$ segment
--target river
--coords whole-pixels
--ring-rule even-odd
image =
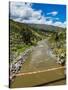
[[[35,70],[35,72],[49,69],[53,68],[57,68],[61,66],[56,63],[57,58],[56,57],[53,53],[53,52],[49,46],[48,43],[48,39],[44,39],[46,40],[39,41],[37,45],[32,51],[22,66],[20,72],[18,73],[23,73],[34,72]],[[64,78],[64,73],[63,69],[59,70],[58,70],[48,73],[47,72],[45,76],[45,72],[44,74],[43,72],[44,76],[43,75],[39,75],[39,74],[35,76],[35,75],[32,77],[33,76],[29,77],[31,76],[24,77],[26,76],[22,76],[19,78],[20,77],[16,77],[15,81],[13,82],[12,87],[23,87],[27,86],[25,87],[29,86],[33,86],[41,84],[46,83],[53,80]],[[62,84],[60,80],[59,83],[57,83],[57,85],[60,84],[58,85],[63,84],[65,84],[65,79],[63,83]],[[32,81],[36,80],[35,81],[35,82]],[[31,82],[30,80],[31,78]]]
[[[58,67],[58,63],[57,65],[56,62],[57,58],[56,58],[48,44],[48,40],[46,39],[38,43],[38,45],[37,45],[29,56],[28,58],[23,65],[20,72],[34,71],[40,70],[47,69],[55,67]]]

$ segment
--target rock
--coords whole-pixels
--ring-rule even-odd
[[[15,74],[19,72],[23,63],[24,63],[28,56],[30,52],[31,51],[35,48],[33,47],[27,50],[23,53],[21,53],[19,57],[17,57],[16,61],[12,62],[14,63],[10,65],[10,74],[11,72],[10,76],[10,80],[12,80],[13,82],[15,75]]]

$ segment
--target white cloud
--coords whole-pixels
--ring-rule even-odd
[[[52,25],[53,21],[51,20],[48,21],[47,20],[45,24]]]
[[[33,9],[31,8],[31,4],[29,3],[25,3],[19,2],[21,3],[17,2],[11,2],[10,5],[10,14],[11,18],[23,18],[30,17],[32,15]]]
[[[45,21],[45,17],[41,17],[40,19],[34,18],[36,17],[32,17],[28,20],[23,20],[22,22],[26,23],[30,23],[39,24],[45,24],[46,20]]]
[[[25,23],[29,23],[42,24],[55,25],[53,26],[65,27],[66,23],[66,22],[63,23],[59,21],[59,19],[59,18],[46,17],[42,14],[42,10],[35,10],[32,8],[32,4],[30,3],[25,3],[19,2],[21,3],[17,2],[11,2],[10,5],[10,18],[16,21]],[[52,14],[54,16],[58,14],[58,12],[54,11],[46,14]],[[58,20],[58,21],[54,22],[52,21],[54,20]]]
[[[59,20],[59,18],[55,18],[55,20]]]
[[[32,13],[32,17],[35,18],[40,19],[42,17],[41,14],[42,11],[40,9],[39,11],[35,11]]]
[[[10,5],[10,18],[14,19],[15,20],[21,20],[22,22],[25,21],[29,20],[29,21],[33,21],[37,20],[37,21],[41,19],[43,18],[41,17],[43,17],[41,13],[43,12],[40,10],[37,11],[37,10],[32,9],[31,4],[29,3],[23,3],[15,2],[11,2]],[[33,20],[31,20],[31,19],[32,19]]]
[[[47,13],[47,15],[51,15],[55,16],[59,13],[56,11],[51,12]]]
[[[21,22],[19,21],[26,23],[35,23],[44,24],[46,19],[42,14],[42,11],[40,10],[34,10],[31,6],[33,5],[29,3],[23,3],[15,2],[11,2],[10,5],[10,18],[15,19],[13,20],[17,21]]]
[[[54,23],[54,26],[57,26],[65,28],[66,26],[66,21],[63,22],[57,21]]]

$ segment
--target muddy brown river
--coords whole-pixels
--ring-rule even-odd
[[[53,52],[49,46],[48,44],[48,40],[46,39],[44,40],[43,40],[37,43],[39,44],[34,48],[30,54],[27,59],[22,66],[20,72],[18,73],[23,73],[34,72],[35,70],[35,72],[49,69],[61,67],[61,65],[58,65],[56,62],[57,59],[53,53]],[[46,85],[42,83],[46,83],[56,80],[61,80],[56,82],[50,83],[50,85],[57,85],[55,84],[60,85],[65,84],[65,82],[66,82],[64,78],[63,80],[61,79],[65,77],[64,73],[64,69],[58,69],[60,70],[56,70],[42,73],[31,75],[26,75],[22,76],[22,75],[15,78],[14,82],[11,84],[11,87],[29,87],[30,86],[43,85],[41,84]]]
[[[21,69],[21,72],[23,72],[36,71],[46,69],[47,69],[60,66],[60,64],[59,66],[56,62],[57,59],[48,45],[48,43],[47,39],[45,40],[44,40],[38,43],[38,45],[37,45],[29,56],[28,58],[23,65]]]

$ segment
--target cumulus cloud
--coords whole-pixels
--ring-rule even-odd
[[[31,7],[31,4],[29,3],[25,3],[19,2],[21,3],[17,2],[11,2],[10,5],[10,17],[14,19],[17,18],[24,18],[29,17],[27,18],[31,17],[33,11]]]
[[[54,23],[54,26],[57,26],[65,28],[66,26],[66,21],[62,22],[58,21]]]
[[[42,22],[40,21],[43,20],[44,16],[43,17],[41,13],[43,12],[41,10],[37,10],[39,11],[33,9],[31,6],[33,5],[29,3],[23,3],[15,2],[11,2],[10,5],[10,18],[15,20],[16,21],[17,20],[18,22],[18,20],[22,22],[28,22],[30,23],[31,21],[36,23],[36,21],[38,22]],[[28,21],[28,20],[29,20],[30,21]]]
[[[47,15],[51,15],[55,16],[59,13],[56,11],[51,12],[47,13]]]
[[[29,23],[42,24],[54,25],[55,26],[65,27],[66,23],[66,22],[63,23],[59,21],[59,18],[47,17],[46,15],[46,18],[43,14],[42,10],[36,10],[32,8],[32,4],[30,3],[16,2],[11,2],[10,5],[10,18],[16,21],[24,23]],[[54,11],[46,14],[50,15],[48,14],[50,14],[54,16],[58,14],[58,12],[56,11]],[[56,22],[53,22],[53,20],[56,20]]]

